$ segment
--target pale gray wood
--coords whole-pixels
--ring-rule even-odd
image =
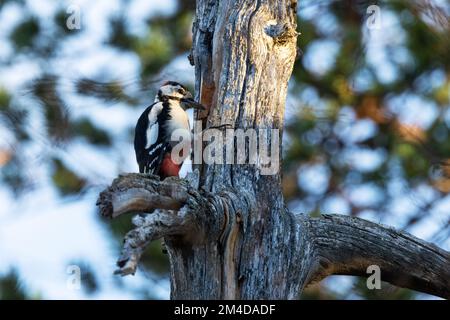
[[[171,178],[162,182],[153,176],[142,174],[131,174],[121,176],[113,182],[112,186],[103,192],[98,204],[105,215],[111,217],[118,216],[112,209],[117,208],[122,213],[136,213],[136,202],[140,203],[142,199],[151,192],[152,196],[146,199],[147,208],[141,207],[141,212],[149,212],[158,207],[168,208],[162,204],[160,197],[168,198],[167,203],[176,203],[177,211],[156,211],[144,217],[136,217],[133,221],[136,227],[126,235],[117,273],[123,275],[134,274],[141,254],[150,241],[164,237],[168,239],[171,264],[185,262],[189,264],[172,273],[172,290],[183,293],[183,298],[231,298],[227,294],[241,295],[239,283],[243,270],[233,267],[237,260],[240,264],[247,260],[257,261],[257,269],[244,271],[255,273],[248,276],[259,278],[258,287],[254,288],[255,295],[250,298],[296,298],[304,287],[333,274],[367,276],[367,267],[374,264],[380,267],[382,280],[404,287],[446,298],[450,298],[450,254],[434,245],[392,228],[353,217],[334,215],[324,215],[314,218],[304,215],[295,215],[288,211],[281,212],[277,223],[283,222],[287,227],[280,235],[277,228],[267,239],[263,239],[270,231],[255,238],[246,238],[242,218],[252,210],[248,206],[249,201],[240,197],[237,192],[223,191],[216,194],[192,188],[186,180]],[[236,251],[236,243],[247,241],[250,248],[255,240],[267,243],[266,248],[242,257],[242,249]],[[204,288],[213,289],[220,286],[234,292],[223,290],[222,295],[212,296],[206,292],[199,296],[198,291]],[[206,282],[193,284],[198,273],[206,280],[214,271],[217,275]],[[260,291],[265,279],[277,279],[264,293]],[[117,207],[111,204],[116,197],[124,198],[124,203]],[[214,260],[209,260],[208,255],[214,255]],[[266,257],[265,251],[274,253]],[[263,273],[271,272],[273,278]],[[198,256],[207,260],[197,260]],[[202,251],[209,248],[212,252]]]
[[[390,227],[374,223],[354,217],[335,215],[323,215],[319,218],[310,218],[300,217],[299,222],[303,224],[308,231],[308,241],[313,242],[314,262],[315,266],[314,275],[310,282],[319,281],[329,275],[355,275],[367,277],[367,266],[374,265],[380,267],[382,280],[398,286],[408,288],[446,298],[450,298],[450,254],[436,246],[419,239],[405,232],[398,231]]]

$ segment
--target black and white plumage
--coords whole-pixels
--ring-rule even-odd
[[[176,82],[171,81],[164,83],[159,90],[154,103],[143,112],[138,121],[135,130],[134,146],[140,173],[149,173],[159,175],[162,179],[168,176],[177,176],[180,168],[181,164],[173,161],[171,157],[172,148],[177,142],[171,140],[172,133],[176,130],[180,129],[190,131],[189,120],[186,111],[189,108],[193,108],[204,109],[202,105],[194,101],[190,92],[183,86]]]

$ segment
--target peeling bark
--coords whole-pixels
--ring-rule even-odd
[[[294,215],[285,208],[281,187],[281,174],[263,175],[257,165],[203,164],[195,166],[190,181],[174,178],[159,181],[157,177],[140,174],[122,175],[106,190],[100,194],[98,204],[103,215],[113,217],[130,212],[148,212],[147,217],[135,220],[137,226],[126,237],[117,273],[124,275],[134,273],[142,250],[150,241],[164,237],[170,259],[171,299],[296,299],[307,284],[333,274],[365,275],[367,264],[378,264],[385,280],[394,284],[449,298],[449,273],[450,259],[448,253],[409,235],[359,219],[336,216],[324,216],[317,218]],[[287,85],[296,57],[296,0],[198,0],[193,28],[194,44],[190,59],[195,65],[197,98],[208,107],[207,111],[196,115],[206,127],[265,130],[279,129],[268,134],[276,134],[281,142]]]

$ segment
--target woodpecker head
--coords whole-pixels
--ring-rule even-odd
[[[192,108],[203,110],[205,110],[204,106],[194,100],[192,94],[188,91],[186,87],[176,82],[172,81],[168,81],[161,86],[158,92],[157,96],[155,100],[160,101],[179,101],[182,108],[185,110]]]

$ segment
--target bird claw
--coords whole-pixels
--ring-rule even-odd
[[[160,180],[160,177],[158,175],[151,173],[143,173],[143,174],[146,178]]]

